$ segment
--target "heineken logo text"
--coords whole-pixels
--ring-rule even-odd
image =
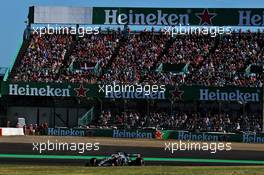
[[[189,25],[189,14],[180,14],[170,13],[172,14],[165,13],[164,14],[162,10],[156,10],[155,12],[147,14],[141,13],[136,13],[132,10],[129,10],[128,13],[118,13],[118,10],[104,10],[105,14],[105,20],[104,24],[108,25],[112,24],[113,25],[121,24],[122,25],[126,24],[133,25],[179,25],[177,24],[185,25]]]
[[[179,133],[178,131],[178,139],[181,140],[188,140],[203,141],[219,141],[219,137],[215,135],[211,135],[204,133],[200,134],[183,132],[184,131],[180,131]]]
[[[48,135],[55,136],[85,136],[85,131],[83,130],[69,129],[53,128],[48,128]]]
[[[248,11],[240,10],[242,11],[238,11],[239,15],[239,24],[237,25],[242,26],[263,26],[264,24],[264,12],[263,10],[262,14],[253,14],[251,10],[246,10]]]
[[[246,143],[264,143],[264,137],[263,135],[259,135],[253,134],[244,133],[243,136],[243,142]]]
[[[17,95],[34,96],[58,96],[69,97],[70,95],[70,90],[68,89],[57,88],[53,88],[49,85],[47,85],[44,87],[39,88],[37,87],[30,87],[30,85],[20,86],[17,84],[9,84],[9,95]]]
[[[221,101],[233,101],[250,102],[259,102],[260,100],[260,94],[258,93],[253,93],[245,92],[247,93],[242,92],[239,90],[237,90],[229,92],[221,92],[221,91],[217,89],[216,91],[211,91],[208,89],[200,89],[200,95],[199,99],[203,101],[203,100],[208,101],[220,100]]]
[[[139,131],[131,131],[121,130],[123,131],[119,130],[113,130],[113,138],[145,138],[152,139],[153,137],[153,133],[151,132],[141,131],[143,132]]]

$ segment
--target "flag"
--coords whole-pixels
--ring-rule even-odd
[[[185,74],[189,73],[188,69],[189,65],[189,63],[188,63],[183,67],[182,72]]]
[[[74,63],[75,59],[73,59],[67,70],[70,72],[73,72],[74,70]]]
[[[163,64],[162,62],[156,70],[156,72],[162,72],[163,68]]]
[[[251,65],[252,67],[251,63],[245,70],[245,76],[250,76],[251,74]]]
[[[85,126],[89,125],[92,121],[94,116],[94,107],[93,107],[88,111],[80,118],[79,117],[78,124],[80,126]]]
[[[99,73],[99,61],[98,61],[95,66],[94,68],[94,72],[98,77]]]

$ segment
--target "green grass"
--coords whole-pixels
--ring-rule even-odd
[[[134,167],[104,167],[100,168],[96,167],[65,166],[42,166],[20,165],[0,165],[0,175],[175,175],[173,174],[182,175],[260,175],[264,174],[264,166],[242,166],[222,167],[224,166],[219,167],[213,166],[215,167],[206,167],[202,166],[198,167],[169,166],[156,166]]]

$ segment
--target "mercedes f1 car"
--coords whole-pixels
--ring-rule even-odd
[[[129,154],[122,152],[117,152],[116,154],[112,154],[110,157],[103,159],[100,160],[95,158],[90,159],[90,162],[85,165],[88,166],[142,166],[144,165],[144,161],[140,154]]]

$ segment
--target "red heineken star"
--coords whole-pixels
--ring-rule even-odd
[[[200,21],[199,25],[212,25],[212,19],[218,14],[214,13],[211,13],[207,10],[209,9],[204,9],[203,13],[198,13],[194,14],[200,19]]]
[[[158,130],[157,132],[156,130],[155,137],[157,139],[164,139],[162,138],[163,134],[162,132]]]
[[[175,90],[172,90],[170,91],[171,97],[173,101],[177,100],[181,100],[182,98],[182,94],[183,96],[184,91],[180,91],[177,87]]]
[[[86,97],[86,92],[90,90],[88,89],[83,87],[82,83],[79,88],[74,88],[74,90],[75,90],[78,97]]]

